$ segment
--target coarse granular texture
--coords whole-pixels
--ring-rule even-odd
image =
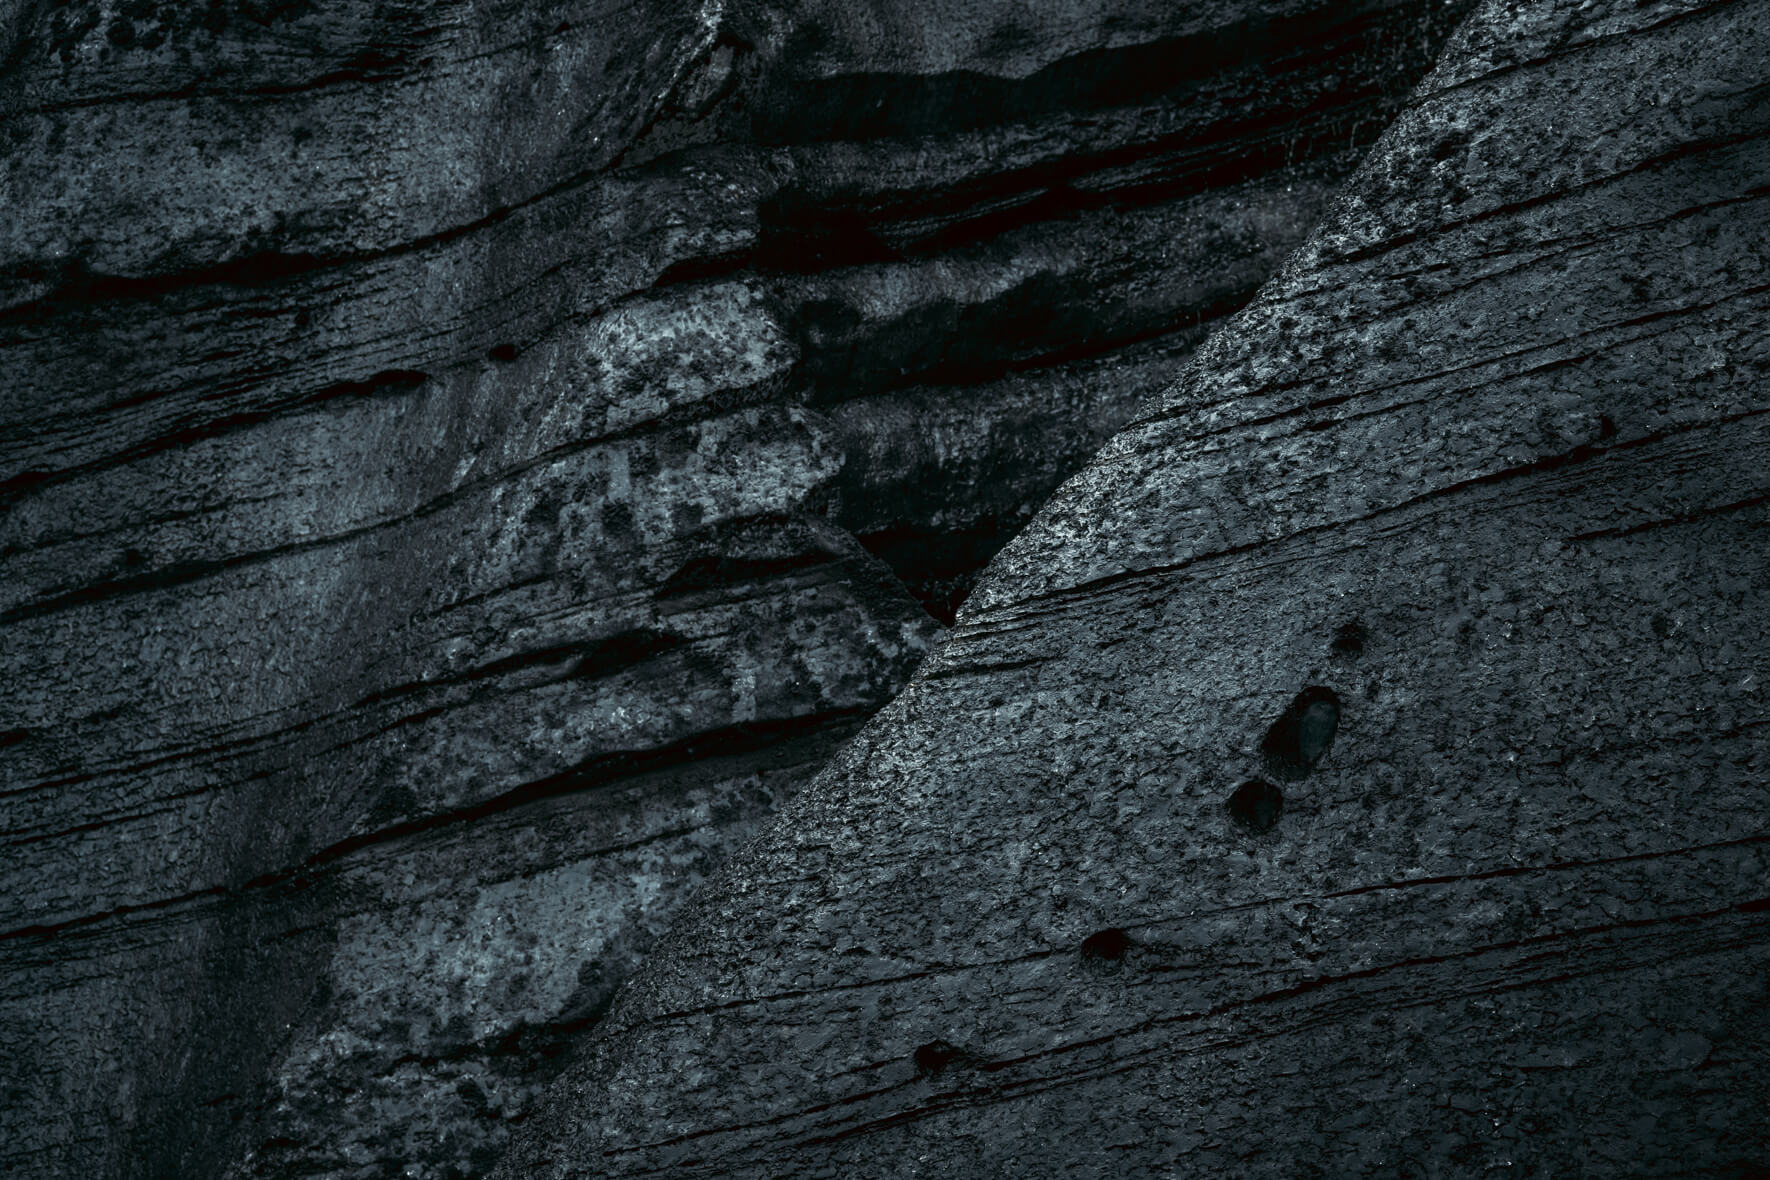
[[[1764,1176],[1770,1163],[1770,713],[1770,463],[1770,2],[1485,3],[1286,266],[999,556],[917,677],[687,908],[504,1159],[499,1177],[630,1176]]]

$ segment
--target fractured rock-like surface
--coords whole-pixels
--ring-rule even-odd
[[[904,684],[979,567],[1294,246],[1428,64],[1465,6],[1430,2],[707,4],[368,0],[33,0],[0,6],[0,1062],[0,1171],[27,1176],[480,1175],[695,883]]]
[[[688,907],[505,1157],[498,1176],[1175,1176],[1761,1175],[1770,1161],[1770,708],[1770,466],[1770,2],[1498,2],[1478,10],[1300,252],[994,561],[954,628],[909,685]]]

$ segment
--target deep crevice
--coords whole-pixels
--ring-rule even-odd
[[[664,599],[711,590],[724,589],[829,565],[840,560],[836,554],[820,551],[774,557],[754,558],[717,554],[709,554],[692,559],[677,567],[657,589],[653,598]]]
[[[884,562],[928,613],[947,627],[953,625],[958,609],[964,604],[989,561],[1014,536],[1023,522],[1001,520],[987,515],[968,527],[941,528],[912,524],[897,525],[856,534],[856,539],[867,551]]]
[[[635,628],[592,640],[555,645],[512,654],[456,674],[402,684],[377,691],[354,702],[353,708],[368,707],[418,692],[482,682],[540,668],[550,672],[549,682],[568,679],[600,679],[683,647],[688,641],[680,635],[651,628]]]
[[[934,74],[855,73],[829,78],[794,78],[776,93],[762,96],[752,121],[756,141],[773,146],[828,139],[863,139],[951,133],[1170,99],[1177,101],[1232,70],[1256,71],[1267,89],[1286,74],[1313,78],[1323,62],[1342,63],[1361,55],[1414,56],[1404,43],[1416,35],[1423,17],[1442,38],[1471,5],[1463,0],[1447,6],[1416,4],[1398,8],[1376,3],[1328,5],[1285,19],[1257,18],[1123,47],[1082,50],[1018,79],[963,69]],[[796,33],[797,43],[788,50],[814,56],[821,30],[809,23]],[[1394,87],[1394,71],[1373,71]]]

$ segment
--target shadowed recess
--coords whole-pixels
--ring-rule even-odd
[[[1104,961],[1121,961],[1134,943],[1129,934],[1121,928],[1109,928],[1097,932],[1084,939],[1081,945],[1081,955],[1085,960]]]
[[[1299,693],[1267,732],[1261,743],[1263,759],[1269,772],[1284,781],[1297,782],[1306,777],[1330,748],[1341,716],[1340,698],[1332,690],[1321,686],[1310,686]]]
[[[940,1073],[962,1056],[962,1051],[957,1047],[944,1040],[937,1039],[923,1044],[914,1050],[913,1056],[918,1072],[924,1075],[934,1075]]]
[[[1257,833],[1267,832],[1277,823],[1283,808],[1283,794],[1278,786],[1259,780],[1251,780],[1242,784],[1230,795],[1225,804],[1233,819],[1242,826]]]

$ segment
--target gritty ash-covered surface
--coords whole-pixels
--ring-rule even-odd
[[[25,1177],[482,1176],[688,892],[906,682],[985,562],[1279,265],[1427,69],[1468,4],[1427,0],[1024,3],[914,0],[614,4],[591,0],[24,0],[0,3],[0,1066],[0,1172]]]
[[[1564,2],[1483,5],[1299,254],[1003,553],[914,682],[693,901],[505,1158],[495,1176],[1762,1176],[1770,1166],[1770,643],[1770,52],[1770,3]]]

